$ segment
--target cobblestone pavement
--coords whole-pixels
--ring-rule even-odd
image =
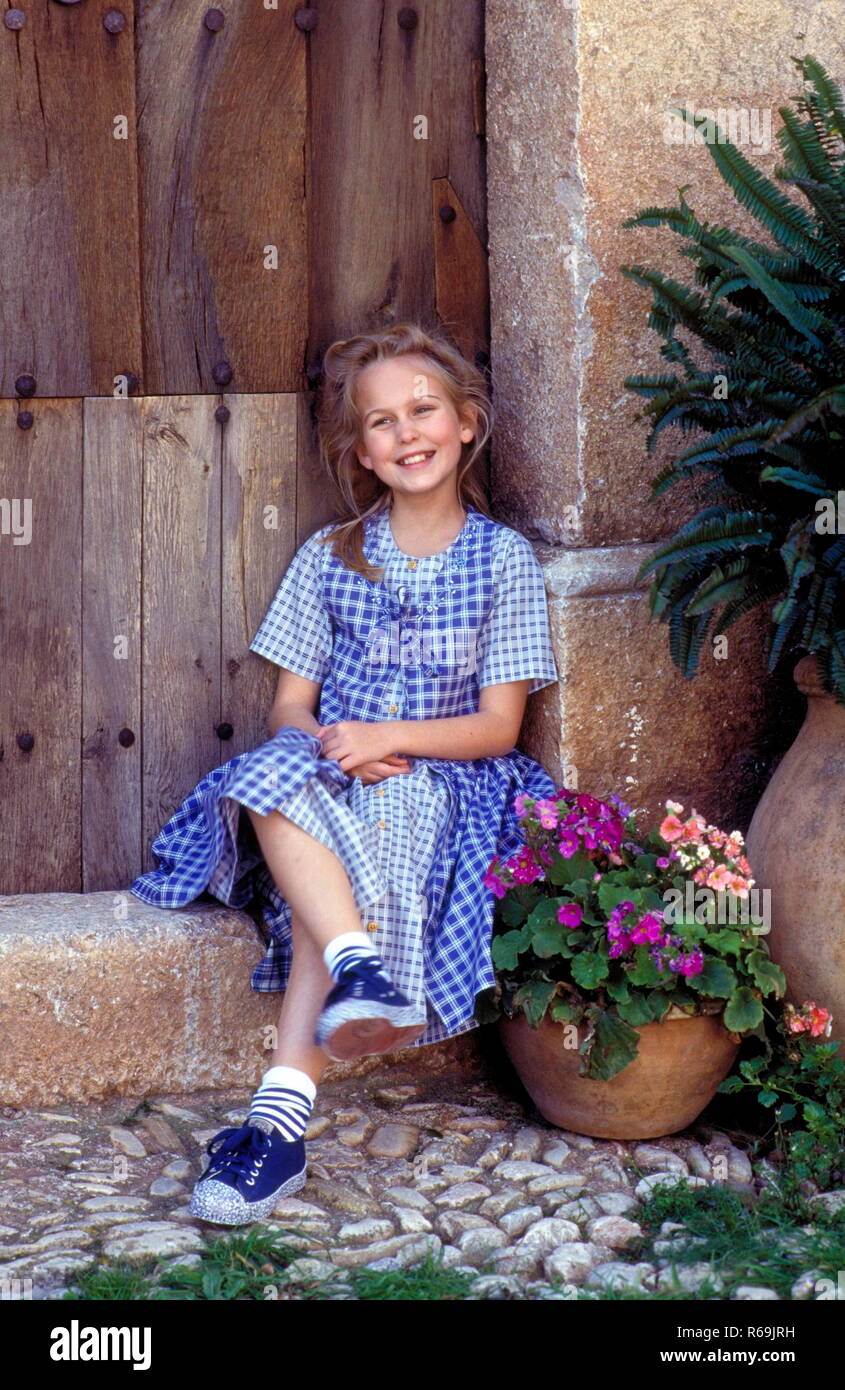
[[[344,1271],[364,1264],[381,1268],[409,1266],[442,1249],[444,1264],[474,1275],[474,1295],[525,1298],[564,1297],[575,1288],[632,1282],[652,1291],[674,1278],[668,1260],[634,1263],[622,1259],[626,1244],[641,1233],[636,1214],[641,1199],[670,1172],[697,1186],[717,1179],[754,1191],[750,1159],[723,1134],[706,1128],[644,1144],[594,1140],[530,1119],[524,1104],[492,1084],[461,1072],[421,1074],[419,1070],[395,1066],[321,1085],[307,1135],[308,1181],[294,1199],[281,1200],[265,1228],[297,1228],[293,1244],[303,1252],[292,1268],[297,1279],[314,1281],[337,1275],[337,1297],[343,1297]],[[57,1298],[83,1265],[158,1258],[164,1268],[170,1263],[196,1264],[206,1239],[237,1228],[213,1227],[191,1218],[188,1205],[193,1184],[206,1163],[205,1144],[221,1127],[244,1123],[252,1088],[149,1098],[140,1105],[126,1098],[45,1110],[0,1110],[0,1280],[19,1281],[33,1299]],[[683,1272],[692,1297],[703,1272],[693,1265]],[[769,1290],[747,1296],[776,1297]]]

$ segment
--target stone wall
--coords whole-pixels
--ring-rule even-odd
[[[546,577],[560,683],[530,697],[522,744],[560,780],[602,797],[614,791],[656,817],[670,796],[726,827],[745,829],[767,780],[803,720],[805,701],[794,691],[789,660],[771,676],[766,669],[767,610],[762,606],[729,629],[727,660],[703,652],[697,677],[687,682],[671,661],[667,627],[649,618],[648,580],[637,588],[634,577],[645,556],[699,508],[678,486],[649,505],[651,479],[689,441],[667,430],[651,457],[645,452],[649,423],[637,417],[643,402],[623,387],[624,377],[665,369],[658,335],[647,327],[651,296],[618,272],[621,265],[648,264],[692,286],[692,263],[677,252],[681,241],[666,228],[622,229],[622,221],[649,205],[677,206],[680,185],[696,214],[770,242],[769,234],[735,199],[704,144],[678,140],[682,125],[667,114],[673,106],[736,113],[732,137],[754,165],[772,177],[780,162],[778,107],[791,104],[801,85],[791,55],[815,55],[838,83],[845,80],[845,55],[828,40],[842,23],[837,1],[743,0],[698,9],[668,0],[634,0],[618,7],[605,0],[488,0],[486,11],[487,119],[493,381],[497,414],[492,471],[495,510],[536,542]]]

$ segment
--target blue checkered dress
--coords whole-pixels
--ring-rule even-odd
[[[290,909],[269,874],[243,804],[263,814],[278,809],[332,849],[345,865],[361,919],[393,980],[414,1003],[427,1028],[413,1046],[431,1043],[473,1029],[475,996],[495,983],[490,951],[494,899],[481,880],[494,855],[515,853],[522,843],[512,802],[516,794],[550,795],[556,786],[537,762],[515,749],[505,756],[463,760],[410,757],[411,771],[370,785],[344,773],[335,759],[325,759],[318,736],[284,725],[271,740],[209,772],[160,831],[151,846],[160,866],[134,880],[130,892],[161,908],[185,905],[205,890],[226,904],[245,908],[256,895],[271,936],[269,948],[251,975],[254,990],[281,990],[288,981],[292,949]],[[542,572],[529,542],[521,534],[469,507],[463,529],[447,550],[415,560],[397,548],[386,508],[365,522],[364,548],[368,561],[384,567],[384,579],[376,585],[344,567],[317,539],[332,528],[323,526],[300,547],[288,567],[250,650],[322,686],[317,718],[321,725],[348,720],[380,721],[437,718],[477,712],[480,687],[530,678],[529,693],[557,681]]]

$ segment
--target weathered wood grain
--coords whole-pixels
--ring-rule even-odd
[[[26,24],[16,32],[0,26],[0,196],[3,224],[0,251],[3,321],[0,396],[13,397],[15,377],[24,372],[36,376],[40,397],[111,394],[116,373],[141,370],[140,276],[133,31],[133,6],[123,7],[128,24],[120,35],[110,35],[102,25],[103,8],[97,4],[61,5],[42,0],[24,5]]]
[[[288,392],[302,389],[307,315],[307,250],[305,212],[306,36],[294,25],[295,0],[278,0],[278,10],[265,9],[260,2],[227,5],[224,28],[213,34],[203,24],[207,0],[148,0],[139,12],[138,88],[145,342],[144,392],[149,395],[214,391],[213,367],[223,359],[232,366],[232,392]],[[278,269],[264,268],[266,247],[277,247]]]
[[[21,544],[8,531],[0,536],[0,845],[0,893],[53,892],[79,884],[81,835],[80,756],[81,673],[82,441],[82,413],[79,401],[39,400],[32,405],[35,422],[26,432],[17,426],[15,403],[0,401],[0,499],[30,504],[31,534],[26,542],[26,507],[20,507]],[[17,737],[29,735],[33,742],[29,752],[19,746]]]
[[[475,132],[477,77],[472,64],[483,57],[483,4],[436,0],[417,8],[418,26],[408,31],[397,24],[398,5],[322,0],[318,24],[309,37],[309,265],[310,287],[309,358],[321,354],[333,339],[412,317],[435,324],[434,247],[431,229],[431,181],[448,176],[481,242],[486,245],[484,140]],[[414,138],[422,129],[421,116],[427,124],[427,139]]]
[[[83,685],[81,723],[82,786],[82,892],[126,885],[142,870],[142,764],[143,752],[141,632],[144,402],[132,399],[98,398],[84,401],[82,616]]]
[[[221,672],[222,718],[234,727],[232,740],[221,743],[219,762],[267,740],[266,724],[278,678],[278,667],[248,648],[263,618],[296,547],[297,397],[280,394],[225,398],[232,414],[223,435],[222,546],[222,589],[220,605],[222,628]]]
[[[144,401],[144,502],[142,564],[143,768],[142,840],[147,846],[167,818],[207,771],[223,762],[216,728],[220,711],[221,467],[220,429],[213,415],[219,398],[191,396],[150,399]]]

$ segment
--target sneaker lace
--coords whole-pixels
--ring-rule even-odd
[[[240,1127],[225,1128],[208,1143],[206,1152],[213,1157],[205,1176],[210,1176],[224,1169],[238,1175],[256,1177],[263,1163],[266,1149],[271,1145],[269,1136],[254,1126],[247,1124]]]
[[[391,998],[397,994],[394,986],[381,961],[370,958],[356,960],[344,973],[360,977],[352,986],[350,992],[358,998],[363,991],[365,980],[362,976],[377,979],[387,986],[386,997]]]

